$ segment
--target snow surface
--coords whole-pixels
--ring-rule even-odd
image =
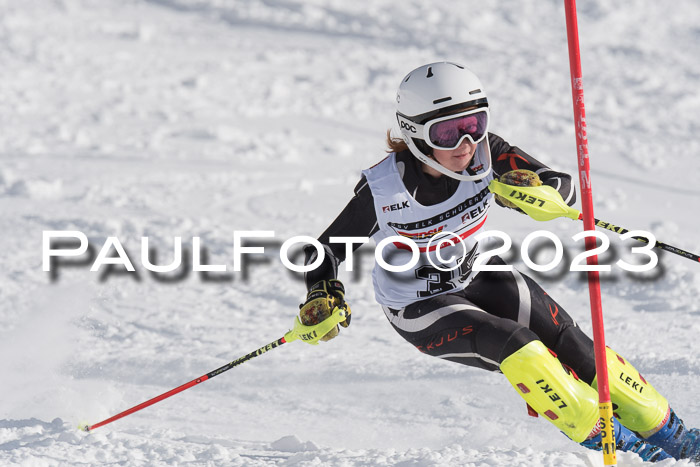
[[[466,63],[479,74],[490,96],[494,131],[556,168],[576,173],[563,1],[536,0],[424,2],[313,0],[0,0],[0,265],[0,465],[527,465],[596,465],[600,456],[575,445],[544,421],[526,416],[524,404],[503,377],[424,356],[393,332],[373,298],[370,276],[372,257],[364,254],[357,274],[342,272],[354,312],[353,325],[338,338],[317,348],[293,342],[149,408],[87,434],[75,429],[80,422],[94,423],[203,374],[280,337],[289,327],[305,291],[302,282],[282,267],[275,248],[291,235],[318,235],[349,199],[360,172],[382,158],[384,132],[393,125],[395,89],[404,74],[420,64],[445,59]],[[696,0],[615,2],[592,0],[579,2],[579,20],[596,215],[615,224],[654,232],[660,240],[696,253],[700,250],[698,203],[700,104],[700,5]],[[655,273],[643,280],[616,268],[602,280],[608,344],[629,358],[668,399],[689,425],[699,426],[700,265],[665,253]],[[41,237],[44,230],[81,230],[97,252],[109,236],[119,237],[139,273],[89,272],[90,262],[59,268],[56,278],[41,270]],[[192,236],[200,236],[210,264],[226,264],[229,272],[206,282],[200,272],[156,278],[140,265],[140,237],[148,236],[161,265],[170,261],[175,235],[191,253]],[[529,232],[544,228],[555,232],[573,253],[582,247],[569,238],[582,227],[568,219],[539,224],[515,213],[494,209],[489,228],[508,231],[516,249]],[[578,274],[536,274],[546,289],[589,331],[586,284]],[[275,230],[264,261],[252,263],[246,274],[231,272],[233,230]],[[620,465],[641,465],[636,455],[619,454]]]

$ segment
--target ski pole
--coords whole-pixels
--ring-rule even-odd
[[[507,199],[521,209],[532,218],[539,221],[546,221],[561,217],[565,217],[576,220],[582,220],[582,213],[576,209],[567,205],[556,190],[552,187],[547,185],[535,186],[517,186],[505,184],[493,179],[488,187],[491,192]],[[696,262],[700,262],[700,256],[656,240],[654,247],[665,250]],[[598,219],[594,219],[595,225],[622,235],[630,231],[629,230]],[[633,236],[632,238],[641,242],[649,243],[649,239],[641,236]]]
[[[264,346],[210,372],[146,401],[93,425],[81,424],[78,429],[88,432],[134,413],[181,392],[214,377],[284,344],[296,340],[300,340],[313,345],[317,345],[320,339],[338,324],[346,319],[347,315],[346,310],[336,307],[330,317],[318,324],[309,326],[303,325],[297,316],[295,320],[294,328],[288,332],[282,337]]]
[[[81,425],[79,428],[87,432],[127,416],[181,392],[231,369],[245,362],[270,350],[278,347],[287,342],[286,337],[281,338],[227,364],[195,379],[126,410],[98,423],[91,425]]]
[[[657,241],[655,242],[654,247],[676,254],[694,261],[700,262],[700,256],[670,245]],[[629,230],[600,220],[596,218],[594,218],[595,225],[622,235],[630,231]],[[649,239],[639,236],[633,236],[632,238],[641,242],[649,243]]]

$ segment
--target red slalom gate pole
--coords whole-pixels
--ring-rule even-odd
[[[575,0],[565,0],[565,9],[573,103],[579,176],[583,211],[584,230],[589,231],[595,230],[590,173],[584,100],[576,8]],[[609,393],[609,386],[599,274],[597,270],[588,271],[588,280],[594,340],[600,420],[604,461],[606,466],[616,466],[616,447],[613,429],[613,411]],[[585,237],[585,250],[593,250],[596,246],[595,237]],[[587,257],[587,263],[593,270],[598,264],[597,254]]]

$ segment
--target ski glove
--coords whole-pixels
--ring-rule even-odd
[[[500,182],[508,185],[519,186],[541,186],[543,183],[539,176],[535,172],[524,169],[517,169],[505,173],[498,178]],[[521,213],[525,213],[523,211],[510,201],[497,194],[495,196],[496,203],[500,206],[516,210]]]
[[[347,312],[347,318],[339,324],[346,328],[350,323],[351,315],[351,311],[349,306],[345,300],[345,292],[343,284],[337,279],[319,281],[310,288],[305,302],[300,307],[300,321],[305,325],[314,325],[319,323],[328,318],[336,307],[344,308]],[[327,341],[337,336],[339,332],[338,325],[324,336],[320,340]]]

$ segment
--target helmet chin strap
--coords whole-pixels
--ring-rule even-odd
[[[490,147],[487,136],[484,140],[486,144],[487,151],[485,164],[486,166],[481,174],[473,175],[463,175],[450,170],[443,166],[432,158],[422,153],[413,142],[411,138],[404,138],[411,153],[422,162],[441,173],[449,177],[462,181],[478,181],[483,179],[489,175],[491,171]],[[476,157],[481,144],[480,142],[474,157]]]

